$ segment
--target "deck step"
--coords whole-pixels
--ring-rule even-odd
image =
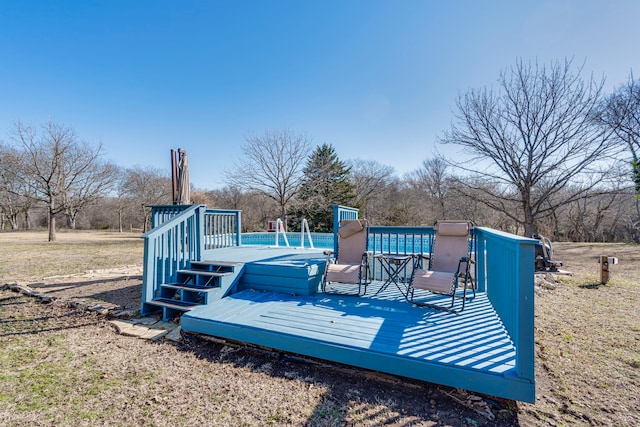
[[[186,283],[167,283],[159,285],[162,287],[179,290],[187,290],[192,291],[207,292],[219,289],[220,286],[209,286],[201,285]]]
[[[243,264],[238,262],[218,261],[191,261],[191,265],[194,266],[194,265],[211,266],[230,267],[234,267],[242,265]]]
[[[165,307],[177,310],[185,311],[189,311],[201,305],[201,304],[194,302],[188,302],[177,300],[170,299],[166,298],[156,298],[146,302],[149,304]]]
[[[193,269],[182,269],[184,270],[179,270],[176,272],[180,274],[191,275],[196,275],[214,277],[223,277],[232,273],[228,272],[216,272],[203,270]]]

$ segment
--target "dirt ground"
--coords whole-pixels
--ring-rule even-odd
[[[370,426],[377,425],[410,426],[435,426],[640,425],[640,322],[636,313],[640,296],[640,247],[629,245],[555,244],[556,256],[573,275],[559,276],[536,290],[536,404],[523,404],[432,384],[369,372],[188,334],[179,342],[161,340],[154,342],[118,335],[108,321],[109,315],[85,309],[95,305],[116,311],[140,307],[141,266],[132,265],[61,277],[27,282],[30,287],[58,299],[49,305],[8,290],[0,291],[0,386],[7,387],[24,383],[23,373],[40,370],[52,376],[51,383],[26,380],[30,393],[0,393],[0,424],[7,425],[213,425]],[[612,267],[612,281],[606,285],[599,284],[597,255],[618,256],[620,263]],[[50,389],[63,386],[67,392],[61,395]],[[81,301],[83,305],[71,304],[68,300]]]

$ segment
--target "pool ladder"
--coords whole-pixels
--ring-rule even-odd
[[[299,248],[304,248],[305,242],[305,235],[306,235],[311,249],[315,249],[312,239],[307,220],[303,218],[301,222],[300,239],[300,244]],[[281,234],[282,236],[286,247],[290,247],[290,245],[284,227],[283,221],[279,218],[277,218],[276,223],[275,246],[279,248],[279,238]]]

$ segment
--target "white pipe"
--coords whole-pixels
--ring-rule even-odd
[[[289,247],[289,244],[284,227],[283,221],[279,218],[277,218],[276,223],[275,247],[279,247],[279,236],[281,232],[286,246],[287,247]]]
[[[308,224],[308,222],[306,219],[302,219],[301,226],[300,247],[300,248],[304,248],[304,241],[305,231],[306,229],[306,234],[309,241],[310,247],[312,249],[314,249],[314,245],[311,236]]]

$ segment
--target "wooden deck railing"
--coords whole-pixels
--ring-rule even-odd
[[[480,291],[486,291],[488,297],[512,339],[516,349],[516,367],[519,378],[534,381],[534,255],[536,241],[496,230],[476,226],[476,248],[475,252],[476,260],[476,278]]]
[[[156,205],[148,206],[152,208],[151,215],[151,227],[152,229],[175,217],[185,210],[193,206],[194,205]]]
[[[148,311],[157,309],[153,307],[147,307],[146,302],[154,298],[160,284],[169,283],[171,279],[176,277],[177,270],[184,268],[193,260],[199,260],[203,249],[203,240],[200,231],[205,209],[205,205],[191,205],[185,209],[177,208],[173,212],[166,206],[152,208],[162,211],[151,216],[162,222],[144,235],[144,257],[141,308],[142,315],[146,315]]]
[[[374,257],[379,254],[409,255],[416,254],[428,254],[433,243],[433,236],[435,232],[433,227],[409,227],[387,226],[370,226],[369,229],[368,249]],[[387,278],[381,264],[374,261],[372,269],[373,280],[386,280]],[[408,281],[412,271],[411,262],[404,270],[400,278],[402,281]]]
[[[235,211],[208,209],[203,205],[164,205],[152,207],[152,213],[156,226],[150,231],[144,234],[144,260],[141,309],[143,316],[149,310],[155,310],[157,307],[147,307],[146,302],[152,300],[161,284],[170,282],[176,278],[177,270],[187,267],[191,261],[201,260],[205,250],[219,247],[236,246],[240,244],[240,211]]]
[[[204,217],[204,249],[207,250],[241,245],[241,210],[206,209]]]
[[[500,317],[516,348],[516,369],[518,378],[526,382],[535,383],[534,364],[535,357],[534,340],[534,266],[535,240],[483,227],[475,227],[473,231],[473,250],[475,259],[474,270],[478,291],[485,292],[492,305]],[[428,253],[433,243],[434,227],[395,227],[369,226],[369,249],[374,255],[381,252],[395,254]],[[334,210],[334,217],[343,211],[352,216],[344,219],[358,219],[357,210],[336,206]],[[374,261],[373,276],[375,280],[385,279],[380,267]],[[411,272],[408,266],[404,275],[405,281]],[[333,238],[337,243],[337,232]]]

